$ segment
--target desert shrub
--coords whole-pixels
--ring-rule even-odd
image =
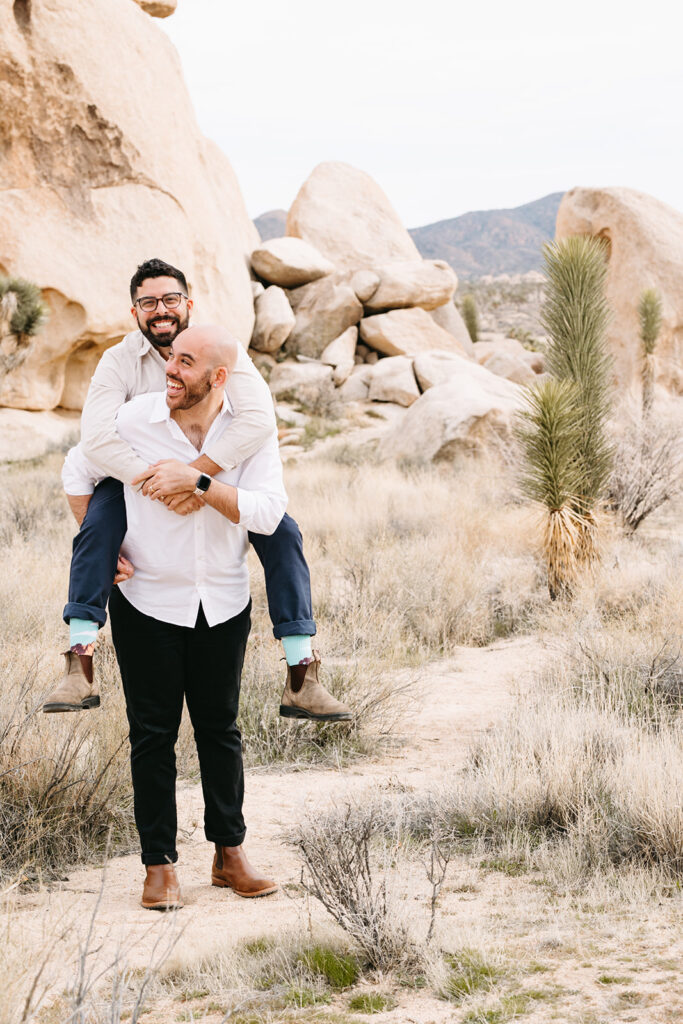
[[[612,508],[618,511],[627,530],[634,533],[647,517],[678,496],[683,490],[683,430],[674,422],[665,418],[650,416],[639,417],[626,407],[620,417],[620,432],[614,445],[614,462],[609,487],[609,501]]]
[[[473,294],[469,293],[463,296],[461,307],[461,311],[463,319],[471,340],[475,344],[478,340],[478,316],[476,303]]]
[[[18,338],[25,336],[31,336],[37,333],[47,317],[47,309],[42,300],[40,288],[33,283],[21,278],[10,278],[0,277],[0,308],[6,317],[10,331]]]
[[[101,653],[99,664],[107,715],[86,713],[61,716],[43,716],[41,707],[45,692],[38,675],[39,662],[32,665],[21,675],[14,675],[15,647],[5,642],[0,651],[0,669],[5,679],[0,725],[0,878],[21,876],[26,880],[49,879],[62,873],[66,865],[101,857],[107,849],[113,853],[133,849],[136,839],[133,821],[127,755],[126,731],[120,728],[122,710],[115,711],[111,704],[120,701],[113,678],[113,653],[106,649]]]
[[[388,869],[399,853],[400,838],[388,836],[375,816],[372,806],[349,805],[338,812],[312,816],[300,824],[289,839],[297,850],[304,866],[304,886],[313,897],[318,900],[336,922],[353,940],[372,969],[392,970],[414,960],[415,950],[390,884]]]

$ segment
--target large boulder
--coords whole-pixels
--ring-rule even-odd
[[[270,283],[284,287],[291,288],[312,282],[335,271],[334,265],[317,251],[314,246],[298,238],[281,237],[262,242],[251,254],[251,265],[256,273]]]
[[[358,330],[356,326],[351,326],[341,335],[328,344],[319,357],[321,362],[334,367],[350,361],[353,366],[356,349],[358,334]]]
[[[626,188],[575,188],[564,195],[557,215],[556,238],[586,234],[607,239],[609,267],[607,278],[606,295],[613,314],[608,330],[608,338],[614,358],[616,375],[620,383],[627,386],[639,378],[641,358],[637,307],[642,290],[655,287],[661,295],[663,306],[663,325],[656,351],[656,376],[659,383],[676,392],[683,392],[683,213],[648,195]]]
[[[0,0],[0,136],[0,272],[37,282],[52,315],[21,366],[6,376],[0,394],[0,404],[33,409],[81,406],[92,371],[103,350],[133,327],[127,285],[138,263],[157,255],[186,271],[201,320],[225,323],[246,346],[255,322],[247,258],[260,240],[246,211],[236,178],[224,154],[199,131],[174,47],[161,27],[132,0],[91,0],[78,6],[67,0]]]
[[[379,285],[365,302],[366,310],[372,312],[380,312],[399,308],[420,307],[426,310],[432,310],[451,300],[457,285],[457,277],[449,265],[441,260],[398,261],[374,268],[380,279]]]
[[[326,162],[317,166],[300,189],[288,213],[286,233],[309,242],[341,269],[372,268],[378,264],[399,260],[420,260],[420,253],[381,188],[368,174],[342,162]]]
[[[255,324],[250,346],[260,352],[273,353],[280,349],[290,334],[295,323],[295,317],[288,300],[286,293],[279,287],[273,285],[264,290],[255,300]]]
[[[452,353],[437,350],[423,353],[415,358],[413,366],[415,376],[421,391],[425,391],[432,387],[437,386],[449,380],[453,376],[462,371],[462,357]]]
[[[373,366],[369,375],[369,399],[373,401],[391,402],[406,407],[411,405],[419,398],[420,394],[413,371],[412,360],[404,356],[395,356],[381,360]]]
[[[369,346],[377,351],[389,356],[402,355],[416,355],[424,351],[443,350],[463,354],[463,349],[453,335],[437,325],[429,313],[420,308],[396,310],[364,318],[360,323],[360,334],[363,341]]]
[[[334,398],[335,390],[332,380],[332,367],[313,362],[300,363],[285,361],[274,367],[269,378],[269,387],[276,401],[297,403],[304,408],[317,413],[322,413],[328,410]]]
[[[450,301],[430,311],[430,315],[440,327],[452,334],[467,355],[472,355],[473,344],[468,330],[461,315],[454,302]]]
[[[328,276],[312,283],[289,291],[289,299],[296,317],[295,325],[286,343],[286,351],[317,359],[329,343],[347,330],[358,323],[363,313],[363,308],[350,284]]]
[[[430,388],[412,405],[399,425],[384,438],[380,446],[380,454],[385,457],[404,457],[433,460],[449,459],[462,451],[477,452],[493,442],[502,440],[507,443],[511,438],[514,416],[523,403],[523,391],[519,386],[493,374],[470,360],[460,358],[460,372],[453,374],[446,382]]]

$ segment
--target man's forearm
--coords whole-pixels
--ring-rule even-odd
[[[207,475],[214,476],[221,471],[221,466],[214,462],[208,455],[202,454],[196,459],[192,461],[189,465],[197,469],[198,473],[203,473]]]
[[[203,499],[206,503],[235,524],[239,524],[240,520],[240,514],[238,504],[238,495],[237,488],[231,485],[226,484],[213,480],[207,490],[204,494]]]
[[[65,494],[71,511],[80,527],[87,512],[92,495],[91,494],[81,495],[77,495]]]

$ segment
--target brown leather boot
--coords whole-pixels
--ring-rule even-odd
[[[313,660],[308,663],[287,667],[286,683],[280,706],[280,715],[284,717],[336,722],[351,719],[353,715],[349,708],[335,698],[323,687],[318,678],[318,666],[322,663],[318,651],[313,651]]]
[[[58,686],[49,696],[42,709],[45,713],[75,711],[99,707],[100,699],[95,683],[87,677],[80,656],[70,650],[62,653],[66,661],[64,674]]]
[[[276,882],[258,876],[250,864],[244,851],[244,846],[228,847],[216,844],[211,877],[212,885],[220,887],[229,887],[238,895],[245,898],[254,898],[268,895],[277,891],[278,887]]]
[[[146,909],[165,911],[179,909],[183,906],[178,879],[173,864],[163,864],[159,865],[148,865],[146,869],[146,875],[141,902],[142,906]]]

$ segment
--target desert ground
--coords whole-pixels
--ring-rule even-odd
[[[59,718],[38,713],[65,644],[61,613],[72,527],[59,490],[60,453],[3,467],[2,604],[3,718],[1,736],[3,801],[3,1021],[258,1021],[497,1021],[672,1022],[683,1019],[681,916],[680,599],[679,506],[664,507],[633,537],[605,515],[603,562],[570,603],[548,601],[535,514],[517,492],[515,467],[503,452],[443,465],[380,463],[375,448],[383,427],[377,416],[335,427],[316,420],[285,465],[290,507],[305,533],[326,681],[358,711],[350,727],[284,723],[276,714],[283,675],[279,647],[269,635],[261,570],[253,563],[254,624],[243,684],[242,720],[247,776],[248,852],[253,862],[280,881],[279,894],[251,902],[209,885],[211,849],[203,838],[201,790],[186,722],[179,743],[179,871],[186,906],[175,915],[154,916],[139,906],[142,873],[132,826],[122,703],[107,631],[99,647],[104,705],[97,711]],[[370,875],[353,896],[380,911],[340,927],[316,897],[311,849],[331,862],[350,833],[369,824]],[[379,936],[373,953],[363,928]]]

